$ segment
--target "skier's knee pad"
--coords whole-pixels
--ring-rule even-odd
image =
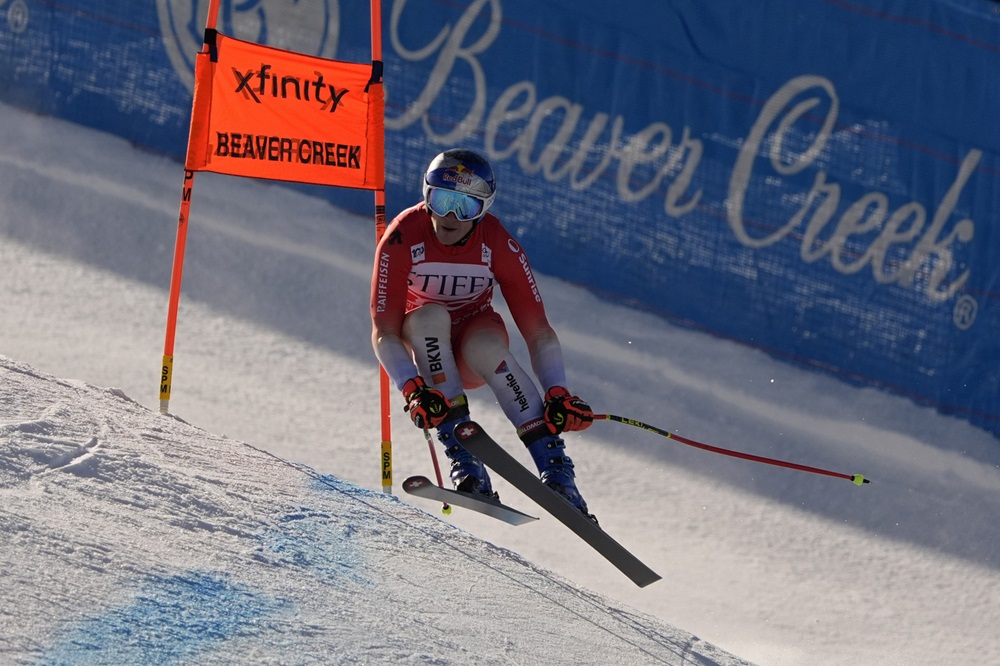
[[[408,342],[412,343],[426,337],[436,337],[450,340],[452,324],[450,313],[444,306],[433,304],[426,304],[406,314],[403,327],[403,333]]]

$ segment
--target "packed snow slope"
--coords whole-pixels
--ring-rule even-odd
[[[103,399],[88,417],[58,412],[57,401],[0,403],[8,454],[28,478],[4,493],[3,512],[16,494],[23,511],[0,550],[4,625],[1,643],[52,657],[88,631],[141,641],[138,629],[172,613],[222,638],[204,649],[214,655],[238,641],[252,662],[257,628],[296,650],[345,632],[341,653],[376,662],[407,641],[440,641],[399,654],[444,663],[474,663],[480,649],[499,660],[506,645],[550,655],[584,637],[637,663],[657,663],[644,651],[651,642],[672,656],[682,634],[642,619],[626,605],[761,666],[1000,664],[1000,441],[980,429],[879,391],[858,388],[614,303],[545,275],[538,279],[551,319],[563,342],[571,388],[599,410],[638,419],[701,442],[873,479],[867,486],[703,452],[626,425],[604,422],[567,438],[582,490],[604,528],[664,577],[639,590],[570,532],[544,514],[538,522],[517,528],[456,509],[448,518],[431,502],[381,497],[376,363],[371,351],[368,299],[374,241],[373,221],[279,185],[203,174],[196,178],[177,338],[171,412],[189,426],[155,412],[182,170],[177,163],[136,150],[117,138],[0,106],[0,351],[20,376],[59,386]],[[425,441],[408,422],[394,393],[395,487],[410,474],[434,475]],[[469,395],[475,419],[526,463],[525,453],[488,392],[476,390]],[[91,533],[83,519],[101,513],[119,530],[114,538]],[[367,621],[384,631],[376,645],[345,635]],[[584,600],[617,608],[599,631]],[[502,499],[532,513],[532,503],[500,481]],[[501,195],[495,207],[501,219],[516,217],[516,206]],[[627,623],[649,641],[618,642]],[[112,447],[109,434],[127,425],[136,433]],[[109,424],[102,416],[112,404],[129,415]],[[83,563],[79,576],[47,561]],[[525,651],[508,662],[546,663]],[[474,622],[495,612],[508,623]],[[321,595],[310,580],[333,581]],[[116,463],[123,477],[104,476]]]
[[[0,509],[0,569],[5,573],[0,611],[0,662],[155,664],[167,663],[564,664],[745,664],[696,638],[577,586],[392,497],[361,488],[241,442],[216,435],[142,407],[118,391],[57,379],[0,355],[0,491],[4,500]]]

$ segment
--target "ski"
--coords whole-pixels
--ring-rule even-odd
[[[500,520],[512,525],[518,525],[537,520],[537,517],[531,516],[499,502],[492,502],[479,495],[439,487],[424,476],[414,476],[406,479],[402,485],[404,491],[417,496],[472,510]]]
[[[644,587],[662,578],[638,559],[563,497],[543,484],[539,479],[498,444],[476,422],[469,422],[456,428],[455,435],[461,444],[488,467],[514,486],[574,532],[638,586]]]

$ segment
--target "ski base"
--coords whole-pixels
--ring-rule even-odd
[[[479,459],[488,467],[518,489],[579,536],[638,586],[644,587],[662,578],[622,546],[562,496],[549,488],[498,444],[476,422],[468,422],[456,428],[455,435],[463,447]]]
[[[402,487],[406,492],[417,496],[472,510],[500,520],[512,525],[521,525],[538,519],[499,502],[493,502],[475,494],[439,487],[424,476],[414,476],[408,478],[403,482]]]

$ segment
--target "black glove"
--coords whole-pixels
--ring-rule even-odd
[[[556,386],[549,389],[545,395],[544,416],[546,424],[551,434],[557,435],[565,431],[571,431],[584,430],[592,424],[594,415],[590,406],[578,397],[571,395],[565,387]]]
[[[413,422],[417,427],[425,430],[439,426],[445,419],[450,409],[450,404],[444,394],[434,388],[429,388],[421,377],[417,376],[407,381],[402,390],[403,396],[408,401],[404,411],[408,412]]]

